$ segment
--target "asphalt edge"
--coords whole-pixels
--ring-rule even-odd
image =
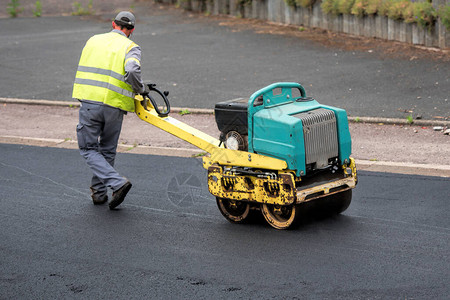
[[[358,170],[363,171],[401,174],[431,176],[450,178],[450,165],[414,164],[416,163],[375,161],[355,159]],[[159,155],[190,158],[188,157],[203,157],[206,153],[199,149],[163,147],[137,145],[118,144],[118,153],[142,154],[151,155]],[[55,139],[12,136],[0,136],[0,143],[45,147],[69,149],[78,149],[78,145],[76,141],[64,139]]]

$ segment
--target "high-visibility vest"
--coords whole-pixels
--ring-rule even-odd
[[[134,94],[131,85],[125,82],[124,76],[125,55],[134,47],[138,46],[125,36],[115,32],[110,32],[103,34],[95,35],[88,40],[82,52],[74,84],[72,97],[77,99],[84,100],[98,101],[110,106],[116,107],[125,111],[134,112]]]

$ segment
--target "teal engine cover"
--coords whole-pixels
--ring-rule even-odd
[[[250,98],[248,104],[248,135],[249,147],[248,151],[284,160],[288,165],[289,169],[295,171],[297,176],[303,176],[312,171],[327,167],[333,161],[337,160],[339,164],[348,163],[351,152],[351,139],[349,131],[347,115],[345,110],[320,104],[315,100],[306,96],[304,88],[299,83],[285,83],[281,82],[270,85],[254,93]]]

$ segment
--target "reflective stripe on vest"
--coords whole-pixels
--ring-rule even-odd
[[[90,79],[84,79],[76,78],[75,81],[76,84],[88,85],[105,88],[122,95],[127,97],[132,98],[134,97],[134,93],[118,87],[107,82],[98,81]]]
[[[132,98],[134,98],[134,93],[122,88],[117,87],[109,82],[99,81],[91,79],[86,79],[76,78],[74,83],[96,86],[106,88],[111,90],[122,95]],[[93,67],[79,66],[77,71],[82,72],[91,73],[110,76],[126,84],[124,76],[111,70],[102,69]]]
[[[77,71],[84,72],[95,73],[103,75],[107,75],[117,79],[121,81],[124,81],[124,76],[111,70],[104,69],[92,67],[83,66],[79,65]]]
[[[133,112],[134,110],[134,94],[130,85],[126,83],[124,77],[125,73],[124,66],[124,62],[127,51],[133,43],[133,42],[119,33],[112,32],[104,34],[96,35],[89,40],[83,50],[75,79],[73,93],[73,97],[78,99],[85,100],[98,101],[123,110]]]

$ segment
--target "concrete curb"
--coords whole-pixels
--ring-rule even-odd
[[[406,119],[391,118],[375,117],[349,117],[348,118],[350,122],[357,123],[372,123],[377,124],[381,123],[386,124],[407,125],[424,126],[443,126],[450,127],[450,121],[444,120],[414,120],[412,124],[408,123]],[[0,97],[0,103],[20,104],[33,105],[61,106],[74,107],[79,107],[81,102],[75,101],[66,101],[50,100],[28,99],[8,98]],[[171,107],[171,112],[175,113],[179,113],[185,111],[192,114],[214,114],[214,109],[197,108],[179,107]]]
[[[80,107],[80,101],[68,101],[48,100],[32,99],[28,99],[8,98],[0,97],[0,103],[14,104],[35,105],[49,106],[70,107]],[[214,110],[212,109],[195,108],[179,107],[171,107],[171,112],[178,113],[183,111],[187,111],[192,114],[214,114]]]
[[[412,164],[414,163],[397,162],[375,161],[362,160],[356,159],[357,169],[372,172],[382,172],[400,174],[418,175],[429,176],[434,176],[450,178],[450,165]],[[142,154],[159,155],[181,157],[200,157],[206,153],[199,149],[179,148],[163,147],[126,145],[120,144],[118,147],[118,152],[123,153]],[[27,145],[34,146],[70,149],[78,149],[77,142],[72,140],[39,138],[12,136],[0,136],[0,143]]]
[[[450,165],[440,165],[424,164],[420,164],[401,162],[372,161],[355,159],[356,164],[358,170],[361,170],[373,172],[383,172],[399,174],[420,175],[427,176],[450,177]]]
[[[392,118],[372,117],[349,117],[348,118],[350,122],[357,123],[371,123],[378,124],[383,123],[381,124],[400,125],[425,126],[439,126],[450,127],[450,121],[442,120],[415,120],[410,124],[407,119]]]

